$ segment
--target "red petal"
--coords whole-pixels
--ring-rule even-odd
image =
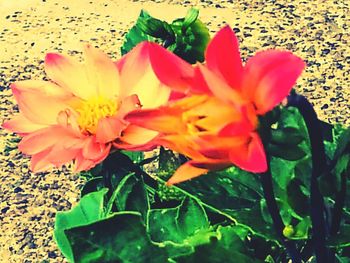
[[[150,47],[150,56],[152,67],[155,73],[161,82],[168,86],[174,90],[185,93],[190,87],[189,81],[194,75],[194,68],[188,63],[164,48],[157,44],[153,43],[149,43]]]
[[[244,77],[242,85],[242,90],[246,97],[254,103],[257,109],[257,113],[261,115],[271,110],[283,100],[290,92],[297,79],[305,67],[305,63],[298,57],[287,51],[268,50],[260,52],[250,59],[248,61],[244,69]]]
[[[256,133],[252,133],[250,142],[241,147],[233,148],[230,153],[230,158],[231,162],[240,168],[247,171],[257,173],[261,173],[266,171],[268,167],[267,166],[267,162],[263,144],[258,134]]]
[[[243,69],[239,51],[239,46],[238,41],[233,31],[229,26],[226,26],[218,32],[211,41],[208,45],[205,56],[207,65],[209,69],[221,74],[224,78],[228,84],[230,86],[235,89],[240,89],[242,74]]]

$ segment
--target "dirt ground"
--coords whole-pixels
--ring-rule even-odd
[[[246,59],[258,50],[272,48],[287,49],[302,57],[307,63],[307,68],[298,82],[296,87],[297,91],[307,96],[313,103],[321,119],[333,123],[350,124],[350,89],[349,85],[350,63],[350,39],[349,2],[345,0],[260,0],[210,1],[156,0],[150,1],[120,0],[0,0],[0,123],[8,119],[18,110],[8,86],[14,81],[28,79],[40,79],[44,78],[43,61],[46,52],[59,52],[81,57],[82,43],[88,42],[102,49],[114,59],[120,58],[120,49],[125,32],[132,26],[142,8],[150,12],[153,16],[170,21],[176,18],[185,16],[187,10],[192,6],[200,8],[200,19],[208,25],[212,35],[227,23],[234,28],[239,38],[243,58]],[[33,174],[28,170],[28,159],[15,149],[19,138],[1,129],[0,136],[0,262],[65,262],[53,239],[54,218],[57,211],[68,210],[77,202],[83,181],[76,175],[71,174],[66,168],[49,173]]]

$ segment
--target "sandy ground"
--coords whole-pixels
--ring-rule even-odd
[[[242,57],[246,59],[260,49],[276,48],[289,49],[306,60],[308,66],[297,84],[297,90],[308,97],[315,106],[319,115],[322,119],[332,123],[339,122],[350,125],[350,96],[349,79],[350,67],[349,4],[344,0],[286,1],[255,1],[209,1],[157,0],[151,1],[102,0],[0,0],[0,124],[18,110],[9,89],[10,83],[17,80],[44,78],[43,61],[46,52],[60,52],[79,57],[81,53],[81,42],[87,42],[99,47],[115,59],[121,56],[119,50],[125,32],[131,27],[143,7],[154,16],[170,21],[175,18],[184,16],[189,7],[196,6],[200,9],[200,17],[209,27],[212,34],[227,23],[234,27],[241,41]],[[28,160],[16,150],[16,136],[0,129],[0,150],[1,154],[0,177],[0,262],[65,262],[52,239],[54,218],[57,211],[70,209],[71,205],[77,202],[82,181],[66,169],[47,174],[34,175],[28,169]]]

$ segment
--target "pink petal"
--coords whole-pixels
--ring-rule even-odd
[[[135,47],[132,51],[125,55],[125,60],[121,68],[121,84],[122,82],[121,95],[122,99],[128,96],[135,94],[137,95],[143,108],[154,108],[166,103],[169,99],[171,90],[166,86],[161,83],[155,74],[150,63],[150,52],[151,44],[147,42],[143,42]]]
[[[25,135],[23,134],[31,133],[46,127],[45,125],[37,124],[32,122],[26,118],[21,114],[19,114],[15,116],[10,120],[2,124],[2,127],[16,133]]]
[[[53,168],[54,166],[52,163],[51,164],[47,158],[47,154],[48,155],[51,149],[48,149],[46,150],[36,154],[31,157],[30,168],[34,173],[42,172],[47,171]]]
[[[86,67],[87,77],[89,81],[90,85],[94,86],[98,94],[106,98],[115,98],[119,95],[120,91],[120,85],[119,74],[118,69],[110,58],[105,54],[101,51],[95,48],[90,45],[86,45],[84,51],[85,49]]]
[[[22,81],[13,83],[11,86],[12,91],[18,103],[21,113],[30,121],[37,124],[48,125],[57,123],[57,116],[60,111],[64,110],[69,107],[66,101],[62,97],[58,96],[48,95],[47,90],[45,86],[52,86],[51,82],[40,82],[41,86],[33,86],[37,82],[27,81]],[[40,87],[44,88],[42,93],[40,90]]]
[[[107,151],[108,153],[107,152],[108,155],[111,145],[112,144],[105,144],[97,143],[94,138],[95,137],[91,137],[87,139],[83,149],[82,152],[84,158],[92,160],[98,160],[105,156],[106,154]]]
[[[124,130],[127,125],[126,123],[121,120],[117,117],[106,117],[99,120],[96,133],[96,141],[100,143],[105,143],[110,142],[114,140],[120,136],[122,131]]]
[[[46,55],[45,62],[45,70],[49,78],[62,87],[66,90],[72,93],[79,98],[88,99],[95,96],[98,96],[98,91],[94,85],[94,83],[90,83],[85,69],[84,65],[79,63],[70,57],[59,54],[54,53],[50,53]]]
[[[53,146],[51,150],[45,158],[46,159],[56,167],[60,167],[65,164],[70,162],[75,159],[80,150],[78,149],[67,149],[62,146],[62,144],[57,144]]]
[[[39,130],[33,133],[24,136],[20,143],[19,143],[18,147],[20,151],[26,154],[32,155],[37,154],[48,149],[57,144],[65,142],[65,143],[71,139],[76,139],[76,137],[68,130],[57,125],[53,126]]]
[[[216,73],[220,73],[225,80],[231,88],[239,90],[241,83],[243,69],[239,51],[239,46],[238,41],[233,31],[229,26],[226,26],[218,32],[211,41],[208,45],[205,56],[207,65],[208,68]]]
[[[248,61],[244,69],[244,77],[242,85],[242,90],[246,97],[252,101],[257,109],[257,113],[261,115],[271,110],[283,100],[290,92],[299,76],[302,72],[305,66],[305,64],[302,59],[294,55],[290,52],[273,50],[269,50],[260,52],[250,59]]]
[[[215,96],[221,100],[228,103],[231,103],[236,106],[240,106],[246,103],[246,100],[241,96],[240,92],[234,89],[228,85],[228,84],[221,76],[214,72],[210,70],[205,66],[199,65],[199,67],[204,78],[207,83],[209,88],[213,94]]]
[[[86,171],[92,168],[98,164],[98,163],[95,162],[89,159],[87,159],[84,157],[83,157],[82,153],[81,153],[76,156],[74,164],[74,169],[72,170],[76,173],[83,171]]]
[[[255,173],[261,173],[266,171],[268,167],[267,166],[267,162],[263,144],[258,134],[256,133],[252,133],[251,138],[248,144],[243,147],[233,148],[230,153],[230,158],[231,162],[240,168],[247,171]]]

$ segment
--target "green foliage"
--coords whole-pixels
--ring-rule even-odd
[[[64,256],[70,261],[73,261],[73,257],[74,255],[66,235],[65,231],[69,229],[89,224],[95,222],[104,218],[104,208],[103,204],[105,195],[108,190],[104,188],[102,190],[88,194],[81,199],[78,205],[71,210],[66,212],[57,212],[56,217],[54,235],[55,240]]]
[[[177,19],[170,23],[151,17],[146,11],[142,10],[136,23],[126,35],[124,43],[121,49],[123,55],[130,51],[134,46],[143,41],[152,41],[161,44],[168,49],[190,63],[200,62],[204,61],[204,52],[210,38],[208,29],[198,18],[199,13],[197,9],[190,9],[185,18]]]
[[[141,263],[148,262],[167,262],[167,255],[166,250],[162,249],[148,238],[145,226],[142,222],[140,214],[133,212],[122,212],[114,214],[110,217],[91,224],[70,229],[65,232],[71,245],[74,255],[74,262],[80,263],[87,262],[91,263],[96,262],[137,262]]]

